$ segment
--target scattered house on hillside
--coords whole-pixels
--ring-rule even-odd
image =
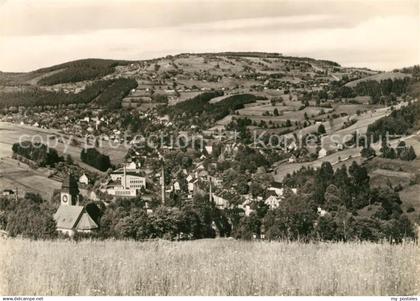
[[[326,157],[327,153],[327,150],[325,148],[321,148],[318,153],[318,157],[319,159],[322,158]]]
[[[94,193],[96,192],[92,190],[88,192],[87,197],[90,200],[94,201],[98,201],[99,199],[96,193]]]
[[[57,231],[65,234],[71,236],[78,232],[88,233],[97,229],[98,225],[86,210],[84,206],[79,206],[79,192],[76,180],[69,174],[63,181],[60,193],[60,206],[54,215],[54,219],[56,222]]]
[[[289,151],[293,151],[293,150],[297,149],[297,145],[295,141],[293,140],[287,147],[287,148]]]
[[[211,196],[212,201],[213,201],[218,209],[226,209],[229,205],[229,201],[225,199],[222,197],[215,195],[217,194],[212,193]]]
[[[207,178],[209,174],[208,171],[204,170],[201,170],[196,173],[196,177],[199,178],[205,179]]]
[[[257,169],[256,173],[259,174],[265,174],[266,172],[266,170],[264,166],[259,166]]]
[[[89,184],[89,180],[87,176],[85,175],[87,174],[83,174],[79,179],[79,183],[87,185]]]
[[[233,158],[234,158],[238,150],[238,148],[236,145],[236,144],[229,143],[225,145],[224,145],[218,159],[219,162]]]
[[[195,180],[188,182],[188,189],[189,193],[193,195],[197,191],[198,185],[198,179],[195,179]]]
[[[280,197],[283,197],[284,193],[284,188],[273,187],[270,187],[269,186],[268,191],[272,191],[275,192],[276,195]],[[297,189],[295,188],[291,188],[291,191],[295,194],[297,194]]]
[[[251,195],[248,195],[242,203],[243,204],[239,204],[238,207],[239,208],[243,210],[244,210],[244,214],[245,216],[249,216],[249,215],[256,210],[254,210],[251,208],[251,204],[253,200]]]
[[[328,212],[325,210],[324,210],[320,207],[317,208],[317,213],[322,217],[326,215]]]
[[[222,186],[223,180],[221,178],[214,176],[210,176],[209,174],[208,178],[210,182],[211,180],[212,185],[213,185],[218,188]]]
[[[278,208],[280,203],[282,199],[281,197],[274,195],[270,195],[264,202],[265,204],[269,206],[270,209],[273,209]]]
[[[270,192],[275,194],[272,194],[264,201],[271,209],[276,208],[278,207],[280,203],[284,198],[284,194],[285,190],[284,188],[270,187],[268,189],[269,193]],[[297,194],[297,190],[296,188],[292,188],[291,191],[295,194]]]
[[[4,189],[2,192],[2,196],[10,196],[15,194],[15,192],[13,190],[9,189]]]
[[[205,170],[205,166],[201,163],[199,163],[196,168],[197,171]]]
[[[165,123],[169,122],[170,118],[169,119],[169,115],[163,115],[165,116],[158,117],[158,119],[161,123],[165,124]]]
[[[134,162],[128,162],[130,163],[126,163],[125,166],[126,170],[129,171],[137,170],[137,164]]]
[[[213,151],[213,146],[205,146],[205,149],[208,154],[211,155]]]
[[[297,158],[296,157],[296,156],[292,154],[289,158],[288,161],[290,163],[295,163]]]
[[[270,187],[266,190],[276,192],[274,193],[278,196],[282,196],[283,194],[284,188],[276,187]]]

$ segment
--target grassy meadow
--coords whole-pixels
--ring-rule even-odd
[[[359,243],[314,243],[306,244],[295,242],[251,242],[219,239],[182,242],[154,241],[145,242],[123,241],[33,241],[21,239],[1,239],[0,244],[0,295],[414,295],[419,293],[419,246],[412,244],[393,245],[387,244]]]

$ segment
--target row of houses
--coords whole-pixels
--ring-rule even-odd
[[[263,201],[270,209],[274,209],[279,207],[280,203],[284,200],[285,196],[284,191],[285,193],[285,188],[268,187],[268,191],[273,192],[264,200],[261,196],[254,198],[250,195],[246,195],[240,196],[243,198],[237,208],[239,208],[244,210],[247,216],[254,211],[251,207],[252,203],[256,201]],[[215,203],[216,207],[219,209],[226,209],[232,207],[231,201],[227,198],[223,196],[223,192],[221,193],[210,193],[210,200]],[[293,188],[290,190],[295,194],[297,194],[297,189]]]

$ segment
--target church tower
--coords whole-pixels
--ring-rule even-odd
[[[61,205],[70,206],[74,206],[78,204],[78,197],[79,193],[77,181],[75,179],[71,174],[68,174],[64,179],[62,185],[62,187],[60,193],[60,197]]]

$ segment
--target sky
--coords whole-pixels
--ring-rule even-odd
[[[378,70],[389,70],[420,63],[420,0],[217,0],[23,0],[0,0],[0,70],[12,72],[28,71],[81,58],[102,58],[136,60],[153,58],[181,53],[240,51],[278,52],[287,55],[304,56],[335,61],[344,66],[365,67]]]

